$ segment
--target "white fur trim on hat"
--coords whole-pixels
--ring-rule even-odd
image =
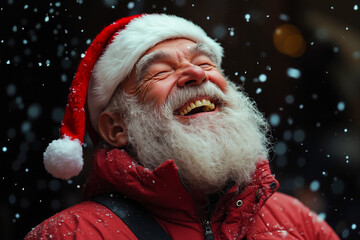
[[[44,153],[44,161],[45,169],[56,178],[65,179],[69,179],[74,176],[77,176],[81,171],[83,167],[83,156],[82,147],[79,140],[71,140],[67,135],[64,138],[52,141],[49,145]]]
[[[88,107],[90,114],[90,120],[94,129],[97,129],[97,120],[100,113],[104,110],[117,87],[131,72],[136,63],[143,54],[158,43],[168,39],[177,38],[186,38],[197,43],[203,43],[209,47],[213,52],[216,58],[215,64],[220,67],[223,54],[223,48],[214,40],[207,36],[203,29],[191,22],[182,18],[176,16],[161,14],[152,14],[136,18],[126,25],[125,29],[120,31],[109,45],[94,67],[92,75],[90,79],[88,91]]]

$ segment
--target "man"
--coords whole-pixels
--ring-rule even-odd
[[[278,183],[270,172],[266,158],[268,153],[268,125],[253,103],[242,91],[224,77],[221,67],[223,52],[221,46],[196,25],[179,17],[153,14],[123,18],[104,29],[94,40],[81,63],[73,81],[61,129],[62,139],[53,141],[44,154],[45,168],[55,177],[67,179],[76,175],[82,170],[82,153],[81,146],[86,122],[93,141],[99,146],[94,156],[93,169],[86,185],[87,196],[98,196],[104,193],[120,193],[145,208],[171,239],[339,239],[330,227],[296,199],[277,192]],[[65,210],[46,220],[29,233],[25,239],[139,239],[138,235],[123,217],[119,218],[108,207],[90,199]]]

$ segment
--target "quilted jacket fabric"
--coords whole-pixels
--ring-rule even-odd
[[[182,183],[174,160],[168,160],[153,171],[136,164],[130,156],[123,150],[115,149],[109,151],[102,149],[95,154],[93,166],[93,171],[86,185],[86,194],[90,196],[106,192],[119,192],[138,202],[150,211],[172,239],[189,239],[196,240],[205,239],[205,226],[210,227],[215,239],[304,239],[339,239],[329,225],[299,201],[282,193],[275,193],[279,185],[271,173],[267,160],[259,161],[251,183],[244,187],[234,185],[214,204],[209,217],[205,219],[200,213],[193,194]],[[57,214],[44,221],[31,231],[25,238],[27,240],[38,239],[137,239],[127,226],[113,213],[105,207],[92,201],[84,201]]]

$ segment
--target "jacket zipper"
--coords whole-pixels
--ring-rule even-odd
[[[205,240],[215,240],[211,228],[211,224],[210,220],[203,220],[203,218],[201,216],[198,206],[196,202],[196,200],[192,193],[183,183],[182,179],[179,173],[179,178],[182,185],[189,193],[192,198],[195,205],[195,207],[200,219],[202,222],[205,232]],[[212,213],[209,214],[209,219],[211,219],[211,217]]]
[[[203,224],[205,231],[205,240],[214,240],[214,238],[211,228],[211,222],[209,220],[205,220],[203,223]]]

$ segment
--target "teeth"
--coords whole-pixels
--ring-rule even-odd
[[[201,101],[199,100],[194,101],[196,102],[191,102],[182,112],[178,113],[183,116],[190,112],[194,109],[198,107],[203,107],[202,110],[202,111],[207,112],[211,111],[215,109],[215,104],[210,102],[209,100],[203,99]]]

